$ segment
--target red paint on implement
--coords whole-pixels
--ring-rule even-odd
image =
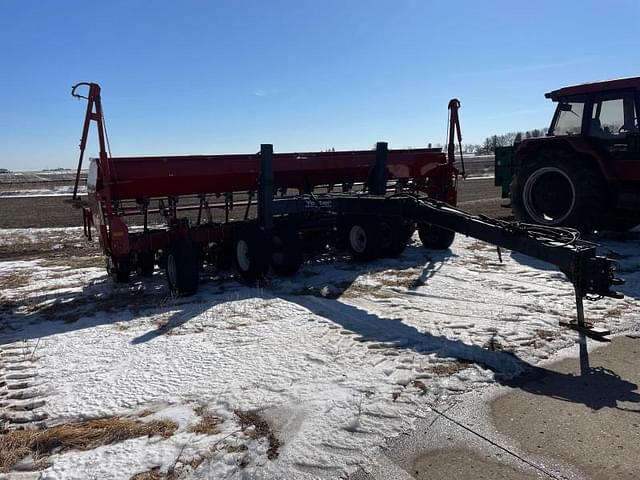
[[[260,162],[258,153],[229,155],[150,157],[110,157],[111,173],[116,180],[102,187],[108,187],[114,200],[246,191],[256,190]],[[276,188],[288,188],[305,190],[320,185],[366,182],[370,171],[375,163],[376,150],[360,151],[290,153],[273,154],[274,183]],[[416,149],[412,150],[392,150],[388,151],[387,179],[423,179],[436,173],[448,161],[440,149]]]

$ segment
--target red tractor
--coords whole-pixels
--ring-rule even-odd
[[[576,228],[583,232],[606,230],[624,231],[640,224],[640,133],[638,119],[640,104],[640,77],[635,77],[564,87],[544,95],[558,104],[546,137],[526,139],[511,147],[496,149],[496,184],[503,186],[503,197],[510,193],[513,212],[517,219],[523,222]]]

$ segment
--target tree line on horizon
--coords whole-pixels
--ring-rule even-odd
[[[462,154],[489,155],[494,154],[497,147],[511,146],[525,139],[540,137],[544,136],[548,133],[548,128],[536,129],[528,130],[523,132],[519,131],[492,135],[486,138],[482,144],[462,143]],[[439,148],[446,148],[446,146],[436,142],[432,147]],[[456,153],[460,153],[460,148],[456,144]],[[430,148],[433,145],[429,144]]]
[[[511,146],[525,139],[540,137],[544,136],[548,133],[548,128],[539,129],[537,128],[532,130],[509,132],[502,134],[495,134],[486,138],[482,144],[463,144],[463,153],[482,155],[494,154],[497,147]]]

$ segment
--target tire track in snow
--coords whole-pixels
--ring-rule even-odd
[[[38,343],[33,341],[26,341],[19,343],[7,344],[0,347],[0,419],[4,424],[4,428],[27,428],[36,426],[41,422],[47,419],[47,415],[44,411],[46,389],[42,380],[38,375],[36,354]]]

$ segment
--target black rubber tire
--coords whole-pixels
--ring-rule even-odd
[[[361,217],[352,219],[346,232],[346,239],[348,246],[353,258],[360,261],[376,259],[382,255],[383,235],[380,226],[380,222],[373,218]]]
[[[303,244],[298,231],[293,226],[285,226],[277,229],[272,236],[271,265],[275,273],[281,276],[290,276],[295,274],[298,270],[303,261]]]
[[[323,252],[326,248],[329,243],[329,236],[326,231],[320,231],[315,230],[302,233],[302,243],[304,251],[308,252],[313,253]]]
[[[449,248],[455,239],[455,232],[440,227],[425,223],[419,223],[417,227],[420,240],[426,249],[445,250]]]
[[[270,240],[264,231],[255,226],[250,226],[238,229],[234,244],[233,255],[235,269],[238,274],[241,281],[251,284],[263,278],[268,273],[271,257],[271,244]]]
[[[168,250],[166,274],[169,287],[172,292],[176,295],[186,296],[194,294],[198,290],[200,265],[199,256],[192,242],[186,239],[177,239],[171,243]]]
[[[348,232],[350,225],[341,218],[338,223],[337,227],[330,238],[329,245],[334,248],[340,250],[349,250]]]
[[[115,259],[113,257],[109,257],[107,261],[107,271],[115,283],[126,283],[129,281],[131,274],[131,263],[129,257],[123,257]]]
[[[160,252],[156,255],[156,264],[160,270],[166,270],[167,266],[167,250]]]
[[[414,224],[405,224],[400,218],[390,218],[386,219],[382,219],[379,223],[380,232],[382,237],[381,256],[387,258],[395,258],[399,256],[403,253],[414,230]]]
[[[606,201],[605,196],[605,186],[601,176],[586,160],[582,160],[562,151],[544,150],[537,153],[535,157],[525,159],[520,170],[514,177],[511,184],[511,203],[514,216],[520,221],[527,223],[534,223],[551,226],[573,227],[584,233],[589,233],[601,226]],[[544,210],[556,210],[557,218],[550,217]],[[536,206],[535,195],[539,200],[540,206]],[[569,193],[562,194],[562,188]],[[543,188],[555,185],[555,188]]]
[[[150,252],[146,252],[137,255],[136,264],[136,271],[139,276],[145,277],[152,276],[154,271],[155,264],[155,260],[154,253]]]
[[[226,241],[216,244],[210,247],[207,254],[207,261],[209,265],[214,267],[217,270],[228,270],[234,267],[234,243],[231,241]]]

